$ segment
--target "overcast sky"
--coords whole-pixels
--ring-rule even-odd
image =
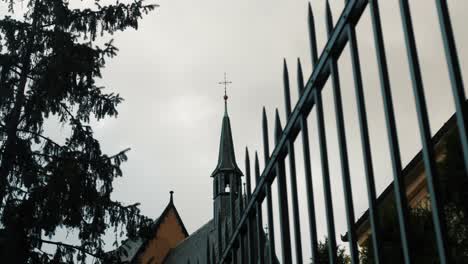
[[[223,109],[223,89],[219,84],[225,71],[233,84],[228,88],[229,100],[229,112],[238,164],[244,170],[244,147],[263,153],[261,143],[261,108],[266,105],[272,134],[274,108],[278,106],[285,125],[282,83],[282,61],[285,57],[289,65],[293,102],[297,101],[296,70],[296,58],[302,58],[305,78],[310,76],[311,68],[307,29],[307,1],[227,0],[158,0],[159,7],[142,20],[138,31],[131,30],[114,35],[115,43],[120,49],[118,56],[111,60],[104,72],[102,83],[111,91],[120,93],[125,99],[117,119],[108,119],[95,125],[95,132],[107,152],[112,154],[130,146],[129,161],[123,165],[124,177],[117,181],[113,198],[128,203],[140,202],[143,213],[156,219],[169,201],[169,190],[175,190],[175,204],[190,234],[212,218],[212,180],[209,176],[216,165]],[[454,111],[434,1],[411,1],[412,11],[433,133],[450,117]],[[397,0],[380,1],[388,60],[403,161],[405,165],[420,148],[418,129]],[[382,191],[391,181],[391,174],[377,67],[369,13],[367,8],[357,28],[359,47],[364,73],[364,83],[378,191]],[[341,79],[356,218],[368,208],[357,120],[352,73],[349,61],[349,50],[345,49],[339,64]],[[346,232],[346,226],[331,88],[327,83],[324,94],[335,219],[338,234]],[[323,237],[326,233],[320,165],[315,122],[315,110],[309,118],[313,168],[313,177],[319,236]],[[449,4],[456,34],[459,54],[463,67],[468,63],[468,43],[465,14],[468,10],[468,2],[464,0],[450,0]],[[300,139],[296,142],[299,193],[302,219],[301,226],[304,236],[304,259],[310,258],[306,217],[307,217]],[[320,53],[326,39],[324,20],[324,1],[313,1]],[[344,0],[332,0],[331,4],[335,22],[344,6]]]
[[[284,122],[284,108],[282,93],[282,59],[286,58],[289,64],[293,101],[297,100],[296,75],[296,57],[302,58],[306,80],[311,72],[307,30],[307,1],[255,1],[183,0],[175,1],[161,0],[159,8],[143,20],[138,31],[128,31],[114,36],[120,50],[119,55],[110,62],[104,73],[104,83],[109,89],[120,93],[126,100],[121,106],[119,118],[106,121],[96,127],[97,135],[110,153],[130,146],[129,161],[123,165],[125,177],[117,181],[114,198],[131,203],[140,202],[143,213],[154,218],[158,217],[168,202],[170,189],[175,191],[175,203],[190,234],[212,217],[212,182],[209,176],[216,165],[223,108],[223,89],[218,83],[226,72],[233,83],[229,88],[229,108],[238,164],[244,169],[244,147],[261,152],[261,109],[265,104],[270,120],[270,130],[272,134],[274,108],[279,107]],[[411,1],[421,64],[431,118],[431,127],[434,134],[453,112],[453,105],[435,7],[431,1]],[[381,1],[383,25],[403,159],[405,165],[420,148],[418,129],[397,0]],[[358,25],[359,49],[363,65],[365,92],[367,102],[378,192],[382,191],[391,181],[391,174],[376,60],[368,9]],[[349,50],[345,48],[340,65],[356,218],[367,208],[367,202],[351,69],[349,62]],[[331,88],[327,84],[324,94],[335,219],[338,234],[346,232],[344,208]],[[313,166],[313,176],[319,236],[323,237],[326,233],[321,175],[314,112],[309,119]],[[468,3],[463,0],[451,0],[450,4],[462,65],[466,64],[468,55],[465,13],[468,9]],[[307,216],[300,139],[295,150],[298,154],[298,177],[305,259],[309,257],[306,220]],[[314,1],[319,48],[325,44],[324,1]],[[345,1],[331,1],[335,21],[339,17]]]

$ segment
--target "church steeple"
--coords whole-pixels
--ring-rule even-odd
[[[235,198],[240,191],[241,193],[241,177],[243,174],[236,163],[233,140],[229,116],[227,109],[227,101],[228,97],[226,91],[227,84],[232,83],[227,81],[225,73],[224,81],[219,83],[224,85],[225,92],[224,97],[225,108],[222,123],[218,160],[217,165],[211,175],[213,179],[213,189],[214,211],[215,226],[219,223],[224,222],[225,218],[230,216],[230,201],[229,199],[231,191]]]
[[[238,167],[235,157],[233,140],[232,138],[232,134],[229,116],[226,111],[225,113],[222,122],[221,136],[220,141],[218,160],[217,166],[211,175],[212,178],[217,174],[224,171],[231,171],[236,173],[242,175],[242,173]]]
[[[226,90],[228,84],[233,83],[226,80],[226,72],[224,76],[224,81],[218,83],[224,85],[224,97],[225,109],[222,124],[220,143],[218,161],[218,163],[215,169],[211,175],[212,178],[217,174],[223,171],[232,171],[238,174],[242,175],[242,173],[238,167],[236,163],[232,135],[229,116],[227,110],[227,102],[228,98]]]

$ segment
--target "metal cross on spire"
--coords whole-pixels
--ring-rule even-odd
[[[224,93],[225,109],[225,114],[227,117],[227,98],[228,100],[227,91],[227,86],[228,84],[232,84],[232,82],[227,80],[227,76],[225,71],[224,76],[224,81],[218,83],[224,85]]]
[[[232,82],[227,80],[227,76],[225,71],[224,76],[224,81],[218,83],[224,85],[224,100],[226,101],[228,99],[227,92],[227,86],[228,84],[232,84]]]

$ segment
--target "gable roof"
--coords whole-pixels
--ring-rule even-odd
[[[176,208],[173,202],[172,195],[172,191],[171,193],[171,197],[170,201],[166,207],[161,214],[159,218],[156,219],[153,227],[151,233],[155,235],[158,231],[161,224],[164,220],[166,215],[170,212],[171,208],[174,211],[176,218],[177,221],[180,226],[181,227],[185,237],[189,237],[189,234]],[[131,261],[132,263],[136,261],[137,260],[139,255],[142,254],[147,247],[149,242],[152,239],[147,239],[143,241],[142,241],[141,245],[133,256],[132,260]]]
[[[135,238],[137,239],[126,239],[116,251],[119,255],[120,261],[126,263],[126,262],[130,262],[134,257],[143,243],[143,239],[139,238]]]
[[[207,242],[208,240],[212,249],[217,250],[218,246],[216,242],[216,230],[214,227],[214,221],[210,220],[204,225],[196,231],[191,235],[182,241],[173,249],[169,253],[164,260],[163,263],[168,264],[174,264],[189,260],[191,262],[210,263],[208,262],[212,260],[206,260],[206,250]]]

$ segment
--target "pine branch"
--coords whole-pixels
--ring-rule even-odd
[[[131,150],[131,148],[127,148],[121,151],[116,154],[106,158],[108,159],[106,160],[109,160],[119,156],[126,153],[127,152]]]
[[[39,241],[43,243],[56,245],[57,246],[72,248],[89,255],[102,260],[104,259],[104,257],[88,251],[81,246],[78,246],[64,243],[60,242],[52,241],[41,239],[36,239]]]
[[[65,146],[63,146],[59,144],[53,140],[43,135],[36,132],[31,131],[23,129],[18,129],[19,132],[28,133],[41,138],[57,146],[58,147],[62,148],[63,147],[68,148]]]

